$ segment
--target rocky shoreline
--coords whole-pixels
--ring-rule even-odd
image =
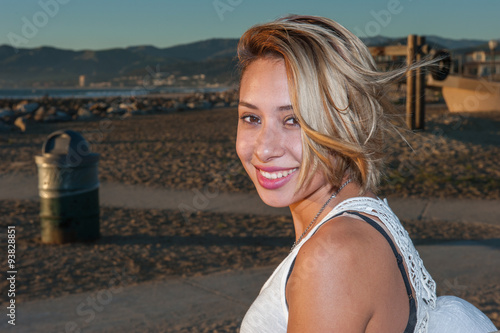
[[[237,107],[237,93],[233,90],[220,92],[200,93],[176,93],[123,97],[85,98],[56,98],[46,97],[29,100],[25,99],[0,99],[0,133],[15,130],[25,132],[31,122],[43,123],[66,122],[77,120],[89,120],[99,118],[107,118],[115,116],[126,117],[139,115],[169,113],[191,110],[205,110],[214,108]]]

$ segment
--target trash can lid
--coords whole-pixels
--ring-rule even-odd
[[[42,149],[42,153],[46,160],[64,160],[68,163],[70,161],[69,157],[75,158],[81,163],[90,163],[98,161],[99,154],[93,153],[90,150],[90,145],[80,133],[72,130],[60,130],[50,134],[44,143]]]

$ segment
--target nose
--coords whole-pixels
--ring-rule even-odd
[[[276,158],[283,156],[286,150],[284,145],[285,141],[283,136],[279,129],[273,128],[272,125],[267,124],[262,126],[260,130],[256,139],[255,153],[257,158],[262,162],[268,162]]]

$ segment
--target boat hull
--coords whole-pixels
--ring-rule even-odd
[[[500,111],[500,82],[493,82],[480,78],[467,78],[455,76],[449,76],[445,81],[437,81],[431,80],[427,85],[436,86],[441,86],[444,99],[450,112],[473,112],[496,111]]]

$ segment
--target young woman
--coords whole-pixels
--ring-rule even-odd
[[[387,115],[392,106],[386,97],[386,89],[391,80],[402,75],[404,70],[388,73],[378,72],[369,51],[357,37],[335,22],[325,18],[305,16],[291,16],[269,23],[253,27],[242,36],[238,48],[241,71],[238,133],[236,146],[239,157],[263,201],[269,205],[277,207],[289,206],[297,236],[290,253],[268,280],[243,320],[240,332],[386,332],[494,332],[495,327],[487,317],[469,303],[454,297],[436,297],[434,281],[425,268],[408,235],[386,203],[375,195],[381,175],[385,133],[393,129]]]

